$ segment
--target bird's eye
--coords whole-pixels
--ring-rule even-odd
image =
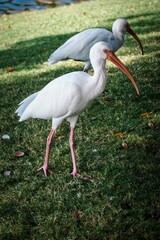
[[[105,52],[103,53],[107,53],[107,49],[102,50]]]

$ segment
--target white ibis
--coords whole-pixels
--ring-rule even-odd
[[[88,72],[88,70],[91,65],[89,55],[91,47],[97,42],[102,41],[109,43],[112,47],[113,52],[115,52],[124,44],[125,38],[125,33],[127,32],[131,34],[137,41],[140,47],[142,53],[143,55],[143,48],[140,40],[133,30],[131,28],[126,20],[121,18],[116,20],[113,24],[112,28],[112,32],[102,28],[93,28],[86,30],[83,31],[75,35],[69,39],[61,46],[55,51],[51,54],[48,60],[48,64],[50,65],[66,59],[73,59],[79,61],[84,61],[85,63],[84,71]]]
[[[138,94],[139,94],[139,91],[135,81],[123,63],[117,58],[115,54],[111,51],[112,49],[110,45],[104,42],[97,43],[91,48],[90,55],[91,62],[94,70],[94,75],[92,76],[85,72],[79,71],[74,72],[66,74],[52,81],[48,84],[40,91],[33,94],[28,97],[19,104],[20,105],[16,112],[20,118],[20,122],[30,118],[52,119],[52,126],[51,130],[47,139],[46,147],[46,151],[44,163],[42,167],[37,170],[43,170],[46,177],[51,171],[48,166],[50,150],[50,145],[56,129],[62,123],[64,119],[68,120],[70,124],[70,138],[69,140],[71,153],[73,166],[73,170],[71,175],[75,176],[79,175],[78,169],[76,163],[76,158],[74,148],[74,130],[80,113],[86,109],[90,102],[97,98],[103,91],[105,87],[106,83],[106,73],[105,64],[107,59],[114,63],[121,70],[127,75],[132,82]]]

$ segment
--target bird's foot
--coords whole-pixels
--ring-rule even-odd
[[[78,172],[77,170],[72,170],[74,171],[70,174],[74,177],[79,177],[81,180],[93,183],[95,181],[90,177],[89,176],[87,177],[81,176]]]
[[[49,176],[52,172],[48,167],[49,166],[44,165],[38,169],[37,168],[37,172],[42,171],[44,172],[45,177]]]
[[[74,177],[79,177],[81,175],[77,172],[79,171],[72,170],[74,171],[70,174]]]

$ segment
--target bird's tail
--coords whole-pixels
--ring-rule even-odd
[[[64,44],[51,54],[48,60],[48,64],[51,65],[60,61],[63,60],[67,59],[67,57],[65,51],[66,44]]]
[[[25,99],[19,104],[19,108],[14,112],[17,113],[17,114],[20,118],[19,122],[20,120],[20,122],[26,119],[23,119],[23,116],[22,116],[28,106],[35,98],[38,94],[40,92],[37,92],[31,95]]]
[[[55,53],[51,54],[48,60],[48,65],[51,65],[58,62],[60,60],[56,59],[56,57],[54,55],[54,54]]]

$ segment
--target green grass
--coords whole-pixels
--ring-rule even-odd
[[[133,1],[97,0],[66,7],[9,15],[0,16],[0,80],[1,112],[0,116],[1,136],[6,133],[10,135],[10,140],[0,140],[0,176],[1,182],[0,211],[0,238],[6,240],[24,239],[43,240],[159,240],[160,199],[159,184],[160,138],[160,93],[159,70],[160,63],[159,38],[159,6],[158,1],[137,0]],[[135,78],[139,87],[141,95],[137,97],[133,86],[126,76],[111,64],[108,64],[108,85],[103,94],[80,116],[76,130],[76,151],[78,166],[82,176],[90,176],[94,181],[84,181],[80,178],[72,179],[70,175],[72,165],[68,141],[69,133],[69,125],[65,122],[58,130],[51,150],[50,167],[54,172],[46,179],[42,173],[36,173],[36,169],[41,166],[44,158],[46,139],[51,127],[51,121],[38,120],[34,119],[19,124],[15,111],[19,102],[32,93],[39,90],[54,78],[69,72],[83,68],[83,64],[79,63],[75,67],[72,61],[61,62],[51,67],[43,63],[47,61],[49,55],[68,38],[78,32],[91,27],[101,27],[111,29],[112,22],[119,17],[126,18],[140,38],[143,44],[145,55],[141,56],[135,41],[128,34],[126,44],[116,53],[130,70]],[[15,157],[15,151],[24,151],[25,155],[21,157]],[[15,68],[14,72],[6,72],[7,67]],[[12,171],[10,176],[3,175],[7,171]],[[122,143],[127,143],[127,148],[122,148]],[[115,133],[124,133],[120,138]]]

